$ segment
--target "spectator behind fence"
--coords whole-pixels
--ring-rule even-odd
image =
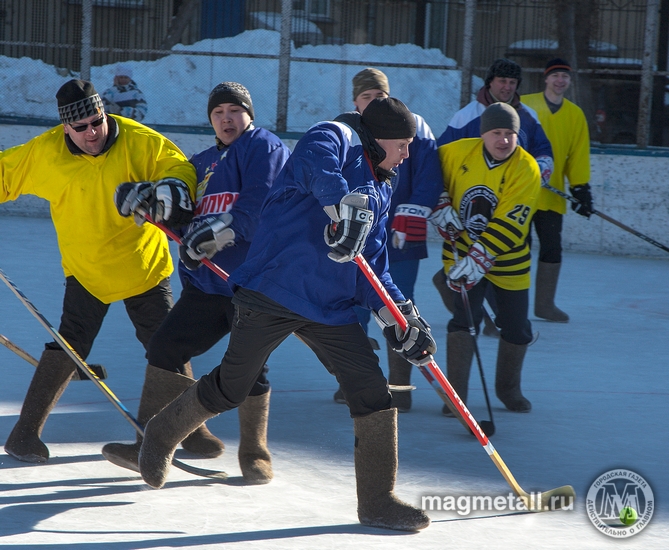
[[[113,81],[113,86],[103,92],[102,99],[106,113],[116,114],[139,121],[143,120],[147,114],[148,106],[143,93],[132,78],[134,73],[131,68],[125,65],[119,65],[116,69]]]

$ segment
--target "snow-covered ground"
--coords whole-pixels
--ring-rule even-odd
[[[571,483],[577,494],[575,510],[535,514],[493,510],[463,516],[455,512],[431,511],[432,526],[417,535],[362,527],[357,521],[353,455],[353,429],[346,407],[332,402],[336,383],[305,346],[292,337],[271,356],[272,400],[268,440],[273,454],[275,479],[266,486],[244,486],[237,463],[238,425],[234,410],[209,421],[209,426],[227,445],[226,453],[216,460],[196,460],[179,450],[178,458],[197,466],[226,470],[232,477],[225,483],[198,478],[173,468],[163,490],[151,490],[137,475],[106,462],[99,453],[104,442],[134,439],[133,428],[91,382],[72,382],[50,417],[42,434],[53,456],[45,466],[21,463],[0,452],[0,546],[20,549],[97,548],[106,550],[179,548],[302,549],[419,549],[616,548],[665,549],[669,538],[669,478],[667,471],[669,396],[667,361],[669,354],[669,292],[666,261],[572,254],[565,255],[557,303],[572,316],[570,324],[551,324],[531,318],[541,337],[527,352],[522,386],[534,407],[528,415],[509,414],[492,395],[496,433],[490,440],[525,491],[542,491]],[[420,374],[416,373],[413,411],[400,416],[400,466],[396,493],[402,498],[420,506],[422,496],[509,496],[509,487],[481,446],[454,420],[441,416],[441,401]],[[0,216],[2,238],[0,267],[54,326],[58,326],[63,289],[62,276],[53,228],[49,220]],[[619,542],[598,532],[585,514],[585,496],[598,475],[615,468],[634,470],[648,481],[656,498],[654,516],[642,533]],[[145,359],[121,304],[113,305],[88,361],[105,365],[109,371],[108,386],[132,413],[136,412],[144,375]],[[0,392],[0,439],[3,443],[14,425],[34,368],[5,348],[0,348],[3,382]],[[0,332],[37,357],[49,335],[4,285],[0,285]],[[439,266],[439,244],[430,242],[430,257],[421,264],[416,301],[438,337],[437,361],[445,371],[444,335],[447,315],[429,279]],[[469,407],[477,418],[488,419],[476,366],[472,369]],[[494,379],[496,341],[483,336],[479,342],[489,390]],[[220,359],[226,344],[222,343],[194,361],[196,376],[208,372]],[[371,335],[383,338],[375,325]]]
[[[424,49],[412,44],[385,46],[344,44],[336,45],[304,46],[291,51],[294,58],[352,61],[359,61],[360,65],[292,61],[290,72],[287,131],[303,132],[316,122],[330,119],[345,111],[352,110],[352,77],[365,67],[379,63],[396,63],[448,67],[453,69],[446,70],[381,67],[388,76],[392,95],[401,99],[415,112],[424,116],[437,136],[444,131],[453,114],[459,109],[461,72],[455,69],[457,63],[437,49]],[[131,61],[123,64],[133,70],[133,78],[144,93],[148,104],[147,124],[209,126],[206,109],[208,93],[221,81],[238,81],[248,88],[252,97],[257,125],[272,129],[276,127],[278,83],[278,60],[243,57],[219,57],[199,55],[173,54],[154,61]],[[53,119],[57,120],[55,93],[68,79],[80,77],[37,60],[0,56],[0,114]],[[230,38],[206,39],[191,45],[178,45],[173,49],[179,51],[278,55],[280,36],[278,32],[267,30],[252,30]],[[112,84],[116,64],[91,68],[91,79],[100,94]],[[473,88],[476,92],[484,81],[474,76]]]

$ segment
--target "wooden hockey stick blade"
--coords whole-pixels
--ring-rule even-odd
[[[573,487],[565,486],[539,493],[528,493],[522,489],[507,466],[497,452],[485,433],[457,394],[432,357],[429,363],[418,367],[441,397],[444,393],[450,401],[455,410],[475,436],[517,496],[521,498],[530,512],[550,511],[551,499],[563,497],[570,500],[559,508],[573,505],[575,494]],[[354,260],[391,313],[401,329],[406,330],[408,323],[363,256],[357,256]]]
[[[72,360],[95,384],[115,407],[142,437],[144,434],[143,428],[105,383],[101,381],[90,367],[50,323],[5,273],[0,268],[0,278],[54,339]],[[174,459],[171,464],[189,473],[203,477],[218,479],[225,479],[229,476],[225,472],[203,469],[188,465]]]

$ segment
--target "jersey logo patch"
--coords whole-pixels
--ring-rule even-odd
[[[493,216],[495,210],[498,204],[498,198],[492,190],[486,186],[481,185],[471,187],[467,190],[460,201],[459,212],[462,221],[466,231],[471,240],[476,241],[482,232],[484,232]]]

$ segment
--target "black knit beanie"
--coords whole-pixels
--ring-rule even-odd
[[[485,80],[485,86],[487,87],[495,77],[506,78],[514,78],[518,82],[517,87],[521,85],[522,78],[521,74],[522,70],[518,64],[508,59],[500,58],[494,61],[488,69]]]
[[[238,105],[246,109],[251,119],[254,120],[254,110],[250,94],[246,87],[236,82],[224,82],[219,84],[210,92],[208,101],[207,112],[209,120],[212,111],[220,104],[225,103],[230,103]]]
[[[571,73],[571,67],[567,61],[560,58],[556,58],[549,61],[546,65],[544,72],[544,76],[548,76],[550,74],[554,72],[562,72]]]
[[[395,98],[389,97],[387,98],[376,98],[369,103],[362,114],[361,119],[362,124],[368,128],[375,139],[402,139],[413,138],[416,133],[416,126],[415,117],[401,101]]]
[[[97,114],[103,113],[104,109],[102,101],[91,82],[82,80],[77,80],[73,79],[65,83],[58,91],[56,95],[60,119],[63,124],[70,124]]]
[[[499,129],[508,129],[518,134],[520,130],[520,118],[515,108],[506,103],[497,102],[492,104],[485,109],[480,118],[480,134],[482,135],[490,130]]]

